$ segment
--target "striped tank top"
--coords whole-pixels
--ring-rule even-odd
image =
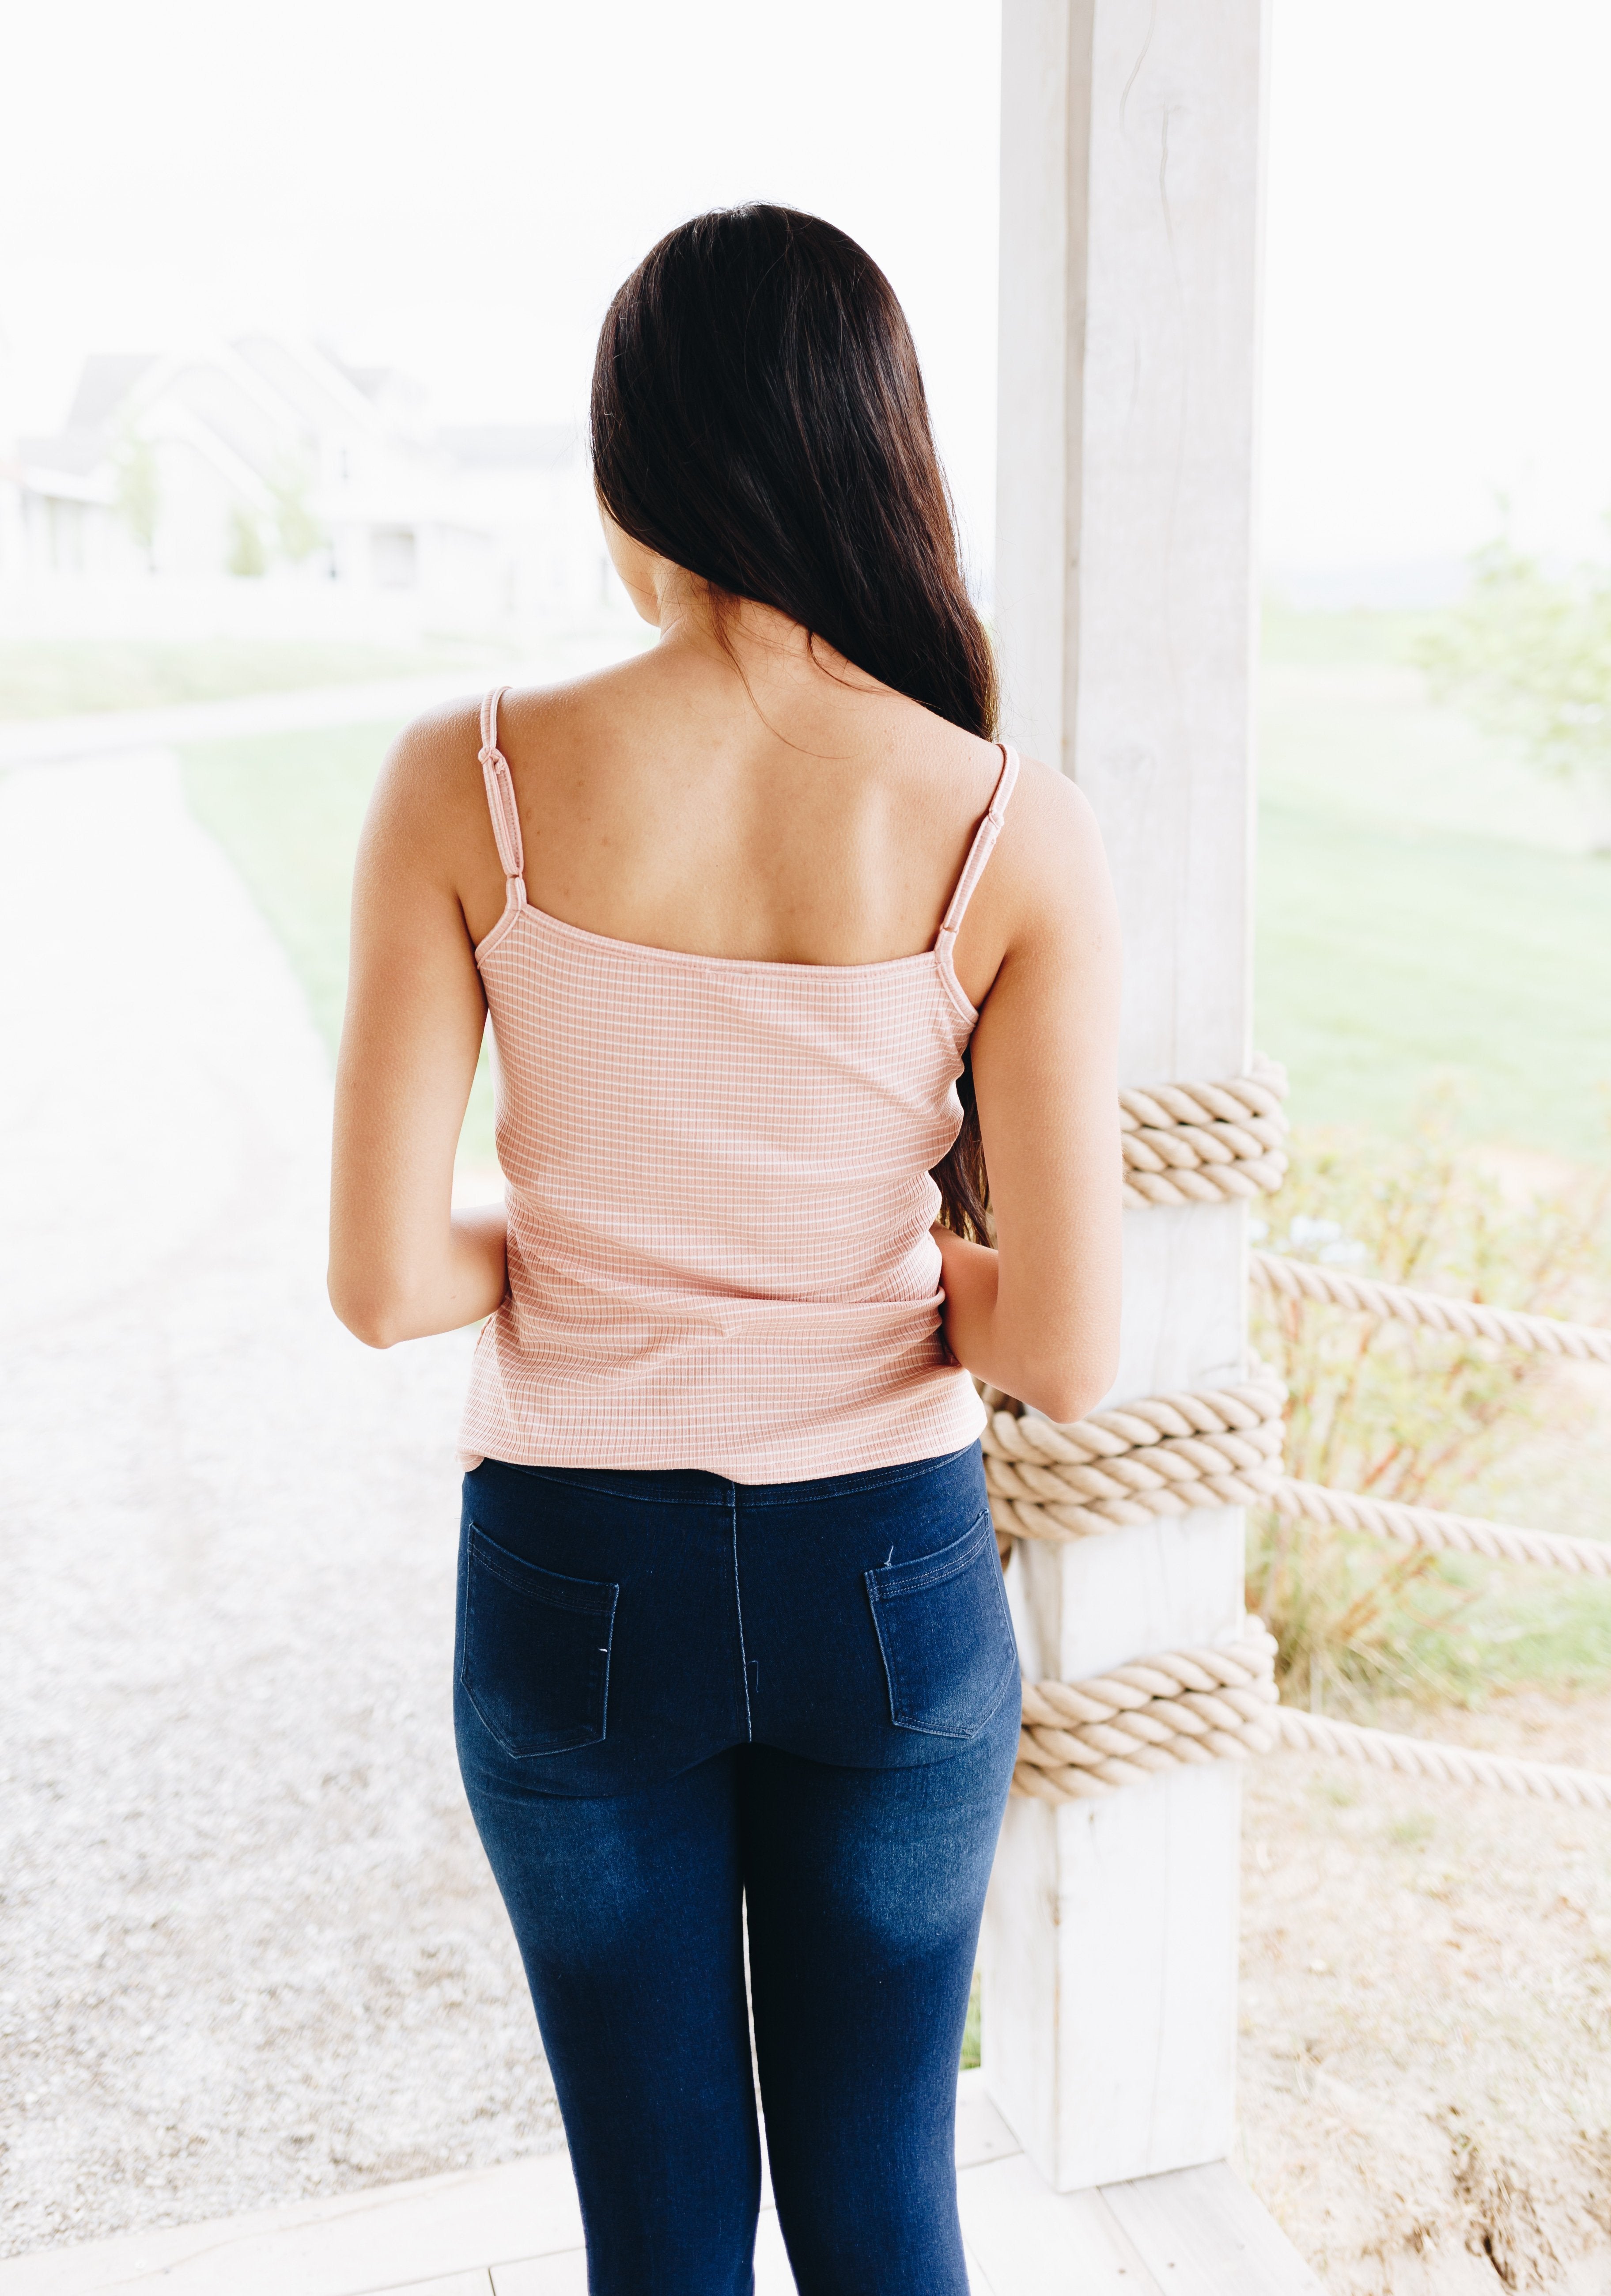
[[[498,689],[483,702],[480,760],[508,897],[501,919],[475,951],[495,1037],[497,1147],[507,1188],[508,1293],[478,1337],[460,1439],[462,1461],[642,1470],[702,1469],[745,1484],[832,1476],[945,1455],[977,1437],[985,1414],[969,1374],[947,1360],[940,1336],[940,1253],[929,1232],[940,1202],[931,1175],[961,1129],[956,1083],[977,1016],[953,969],[957,930],[996,840],[1018,767],[1010,749],[932,948],[903,958],[851,966],[714,957],[611,939],[552,918],[526,899],[520,826],[511,774],[497,743]]]

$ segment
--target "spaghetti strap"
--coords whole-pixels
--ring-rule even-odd
[[[523,840],[511,775],[497,742],[497,714],[500,701],[508,686],[495,687],[485,696],[481,708],[481,745],[479,752],[495,840],[511,898],[519,906],[525,904],[526,897],[523,877]]]
[[[936,950],[948,958],[968,906],[994,849],[1018,775],[1019,762],[1017,751],[1002,744],[1003,763],[988,808],[973,840],[936,939]]]

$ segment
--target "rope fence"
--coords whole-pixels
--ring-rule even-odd
[[[1289,1747],[1342,1758],[1373,1769],[1447,1785],[1484,1787],[1525,1798],[1591,1809],[1611,1810],[1611,1775],[1404,1735],[1280,1706],[1273,1677],[1276,1644],[1258,1620],[1249,1620],[1235,1645],[1169,1652],[1075,1684],[1051,1680],[1023,1684],[1023,1723],[1011,1792],[1049,1804],[1100,1798],[1172,1769]]]
[[[996,1390],[983,1390],[990,1416],[982,1439],[987,1487],[999,1541],[1026,1538],[1063,1543],[1209,1505],[1270,1505],[1286,1518],[1372,1535],[1434,1552],[1465,1553],[1499,1562],[1562,1569],[1584,1576],[1611,1577],[1611,1542],[1544,1532],[1386,1498],[1341,1492],[1280,1472],[1282,1392],[1275,1383],[1255,1381],[1240,1386],[1143,1398],[1060,1428],[1030,1415]]]
[[[1432,1551],[1471,1554],[1492,1561],[1562,1569],[1586,1576],[1611,1577],[1611,1541],[1546,1533],[1395,1501],[1337,1492],[1323,1486],[1283,1477],[1275,1481],[1269,1501],[1286,1518],[1360,1531]]]
[[[990,1505],[1004,1565],[1016,1538],[1066,1543],[1216,1505],[1270,1505],[1286,1519],[1357,1531],[1426,1549],[1611,1578],[1611,1543],[1551,1534],[1385,1498],[1339,1492],[1281,1473],[1284,1390],[1266,1374],[1234,1385],[1144,1398],[1061,1426],[1030,1414],[1001,1390],[980,1387],[988,1418],[982,1442]],[[1382,1771],[1599,1809],[1611,1809],[1611,1775],[1419,1739],[1280,1706],[1273,1673],[1278,1646],[1260,1620],[1249,1619],[1235,1644],[1158,1653],[1082,1682],[1026,1681],[1014,1793],[1051,1805],[1100,1797],[1173,1769],[1290,1747],[1319,1751]],[[1126,1208],[1232,1201],[1277,1190],[1287,1170],[1284,1070],[1260,1059],[1250,1074],[1216,1082],[1126,1088],[1119,1095]],[[1269,1294],[1574,1361],[1611,1364],[1611,1331],[1352,1276],[1337,1268],[1257,1250],[1250,1255],[1250,1281]]]
[[[1249,1255],[1249,1275],[1254,1285],[1279,1297],[1314,1301],[1459,1338],[1479,1339],[1570,1360],[1611,1364],[1611,1330],[1497,1308],[1347,1275],[1338,1268],[1255,1250]]]
[[[1247,1074],[1212,1082],[1168,1083],[1121,1088],[1119,1099],[1125,1208],[1243,1200],[1278,1190],[1287,1172],[1286,1070],[1277,1062],[1256,1055]],[[1338,1268],[1257,1250],[1250,1254],[1250,1280],[1276,1296],[1311,1300],[1458,1337],[1479,1338],[1570,1359],[1611,1364],[1611,1330],[1488,1306],[1349,1275]]]
[[[1598,1809],[1611,1809],[1611,1776],[1574,1767],[1496,1754],[1485,1751],[1418,1739],[1288,1708],[1276,1709],[1272,1728],[1283,1745],[1338,1756],[1369,1767],[1448,1784],[1484,1786],[1518,1796]]]

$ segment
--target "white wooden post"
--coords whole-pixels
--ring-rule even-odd
[[[1213,1078],[1241,1071],[1248,1060],[1254,434],[1265,0],[1003,0],[998,604],[1009,726],[1025,750],[1073,775],[1093,800],[1115,866],[1126,939],[1124,1081]],[[1223,1762],[1057,1809],[1016,1800],[1009,1811],[986,1917],[982,2049],[989,2091],[1046,2179],[1065,2192],[1221,2158],[1232,2142],[1239,1776]],[[1009,1577],[1028,1674],[1077,1678],[1152,1652],[1232,1637],[1242,1611],[1242,1515],[1217,1508],[1062,1547],[1020,1542]],[[1127,1214],[1124,1346],[1112,1400],[1231,1380],[1244,1372],[1245,1217],[1230,1205]]]

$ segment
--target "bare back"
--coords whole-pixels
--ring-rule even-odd
[[[621,940],[716,956],[836,965],[881,962],[929,947],[964,854],[1000,773],[1001,751],[851,672],[846,680],[808,665],[745,684],[728,660],[660,649],[565,688],[506,696],[499,721],[522,818],[528,899],[560,921]],[[490,931],[503,906],[503,882],[481,806],[472,713],[465,709],[440,722],[464,837],[454,836],[456,883],[472,941]],[[964,983],[978,1003],[1002,958],[1004,915],[969,936]]]

